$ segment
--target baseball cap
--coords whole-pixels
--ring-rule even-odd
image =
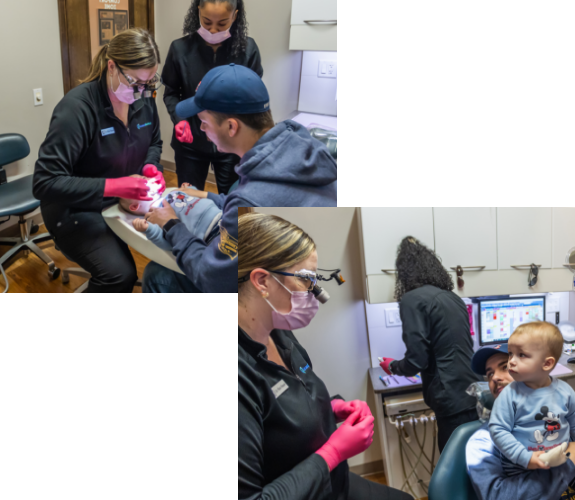
[[[228,65],[214,68],[207,73],[197,87],[195,96],[180,102],[176,107],[176,114],[183,118],[188,118],[206,110],[232,114],[245,114],[260,113],[270,110],[268,90],[259,76],[249,68],[232,63]]]
[[[471,362],[471,367],[474,372],[480,375],[486,375],[486,363],[489,358],[493,355],[499,353],[508,353],[508,346],[505,342],[505,344],[492,345],[483,347],[476,351],[473,356]]]

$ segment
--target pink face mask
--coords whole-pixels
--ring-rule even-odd
[[[214,45],[220,44],[227,39],[231,37],[230,30],[231,26],[227,30],[218,32],[216,33],[212,33],[203,27],[200,22],[200,27],[197,32],[207,43]]]
[[[112,77],[111,77],[111,85],[110,89],[111,91],[119,101],[123,102],[130,105],[136,100],[134,96],[134,89],[127,85],[123,84],[120,80],[119,74],[118,72],[118,77],[119,85],[116,91],[113,90],[113,86]]]
[[[307,326],[315,316],[319,307],[319,303],[313,294],[309,292],[292,292],[274,276],[275,280],[291,294],[291,311],[286,314],[279,313],[269,301],[265,299],[272,309],[272,319],[274,328],[278,329],[291,330],[303,328]]]

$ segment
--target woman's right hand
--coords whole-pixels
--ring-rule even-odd
[[[106,179],[105,183],[104,196],[107,197],[117,197],[121,198],[145,201],[150,201],[154,198],[149,197],[149,190],[146,178],[128,177],[120,177],[122,178]]]
[[[192,135],[189,123],[185,120],[181,121],[175,125],[175,135],[177,140],[181,142],[188,143],[193,143],[193,135]]]
[[[374,417],[371,415],[362,417],[359,410],[350,415],[330,437],[326,443],[316,452],[327,462],[330,472],[342,462],[364,451],[370,446],[373,441],[374,427]]]

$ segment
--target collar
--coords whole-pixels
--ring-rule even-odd
[[[255,341],[240,327],[238,327],[238,342],[252,357],[256,358],[260,357],[264,359],[267,359],[266,353],[267,349],[265,345]],[[287,345],[286,339],[281,330],[274,330],[270,334],[276,345],[276,347],[290,350],[290,346]]]

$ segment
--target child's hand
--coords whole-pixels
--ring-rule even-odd
[[[193,186],[189,183],[186,182],[182,183],[180,190],[181,189],[190,188]]]
[[[133,226],[136,231],[144,233],[148,228],[148,223],[146,220],[137,218],[133,222]]]
[[[536,452],[533,452],[531,458],[529,462],[528,467],[529,470],[540,469],[549,469],[550,467],[543,462],[540,458],[541,455],[545,453],[544,451],[540,451]]]

